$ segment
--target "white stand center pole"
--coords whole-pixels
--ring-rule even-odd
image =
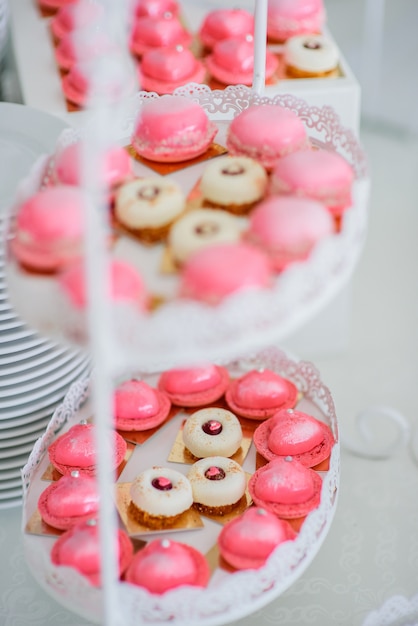
[[[254,32],[254,55],[253,90],[258,94],[262,94],[265,88],[265,70],[266,60],[267,38],[267,16],[268,0],[255,0],[255,8],[254,17],[255,21]]]

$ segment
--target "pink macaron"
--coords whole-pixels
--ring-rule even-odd
[[[250,507],[241,515],[228,522],[222,529],[218,537],[218,546],[220,554],[227,563],[238,570],[249,569],[258,569],[263,566],[276,547],[295,538],[296,534],[288,522],[279,518],[273,513],[261,507]]]
[[[54,273],[62,270],[82,257],[85,227],[86,199],[82,191],[70,186],[59,186],[46,188],[34,194],[18,207],[14,235],[10,242],[11,253],[21,266],[35,272],[42,273]]]
[[[205,16],[199,28],[198,33],[201,43],[208,49],[212,49],[217,42],[227,38],[253,35],[254,31],[254,17],[252,13],[247,10],[238,8],[226,9],[217,9],[209,11]]]
[[[132,379],[123,382],[115,389],[113,399],[114,408],[115,428],[121,431],[142,431],[157,427],[167,419],[171,407],[171,403],[167,395],[163,392],[152,387],[144,381]]]
[[[97,445],[95,434],[95,428],[94,424],[86,423],[82,422],[73,426],[67,431],[58,437],[48,448],[48,453],[50,461],[55,468],[62,474],[67,475],[76,470],[84,474],[90,475],[95,475],[96,471]],[[114,434],[114,456],[113,463],[109,464],[115,469],[120,465],[124,458],[127,450],[127,445],[125,441],[116,431]]]
[[[326,19],[326,13],[323,0],[269,0],[267,18],[267,34],[269,39],[279,42],[283,42],[293,36],[308,33],[316,33],[321,31]]]
[[[192,41],[192,35],[185,28],[177,16],[170,13],[165,13],[161,16],[146,16],[137,18],[133,25],[130,37],[129,46],[131,52],[136,56],[140,57],[149,50],[159,48],[180,46],[187,47],[191,45]]]
[[[82,28],[92,26],[103,18],[105,12],[103,3],[93,0],[78,0],[77,2],[66,5],[59,9],[55,16],[51,20],[50,24],[53,35],[56,40],[60,40],[68,34]]]
[[[138,66],[138,79],[142,89],[160,94],[172,94],[175,89],[188,83],[203,83],[206,76],[206,69],[202,61],[198,60],[189,49],[181,45],[171,47],[163,47],[150,50],[144,53],[141,61]]]
[[[162,373],[158,381],[158,388],[168,395],[172,403],[179,406],[192,407],[203,406],[216,401],[224,394],[229,383],[229,374],[227,369],[221,366],[210,364],[209,365],[189,368],[176,368],[168,370]]]
[[[125,574],[124,579],[128,583],[142,587],[154,594],[161,594],[184,585],[198,587],[206,587],[209,581],[210,575],[209,566],[203,554],[191,546],[175,541],[165,539],[151,541],[141,550],[136,553]]]
[[[130,264],[124,261],[113,259],[110,264],[109,273],[108,292],[109,298],[114,305],[122,304],[132,305],[134,309],[141,313],[146,312],[148,305],[148,294],[142,278],[136,269]],[[80,311],[84,311],[87,307],[88,301],[87,287],[84,264],[82,263],[77,263],[67,269],[59,278],[59,286],[73,308]]]
[[[263,248],[269,254],[275,271],[280,272],[285,269],[288,265],[297,261],[304,261],[308,258],[318,242],[334,233],[334,223],[330,214],[322,203],[306,198],[302,198],[295,196],[270,196],[265,200],[258,204],[250,216],[245,238],[250,242]]]
[[[112,190],[116,186],[129,179],[133,176],[132,163],[131,159],[126,149],[120,146],[115,145],[108,148],[98,155],[98,162],[95,168],[99,183],[105,186],[108,190]],[[55,183],[68,185],[79,186],[83,185],[83,150],[86,149],[82,141],[78,141],[70,144],[58,151],[54,158],[52,178]]]
[[[291,456],[306,467],[314,467],[329,457],[334,442],[334,438],[331,429],[327,424],[304,412],[291,409],[282,409],[274,414],[274,416],[260,424],[254,432],[253,441],[258,452],[268,461],[281,457]]]
[[[53,15],[62,8],[68,5],[74,4],[78,0],[37,0],[37,3],[41,10],[48,15]]]
[[[227,133],[226,144],[230,154],[247,156],[259,161],[268,170],[272,170],[279,158],[292,152],[301,151],[309,145],[306,129],[302,121],[295,112],[278,105],[270,104],[262,104],[258,105],[252,105],[238,114],[230,123]]]
[[[135,0],[133,4],[133,15],[136,17],[150,16],[151,17],[161,17],[166,13],[170,13],[174,15],[178,15],[180,8],[178,2],[175,0]]]
[[[132,138],[132,144],[138,155],[150,160],[160,162],[178,162],[190,160],[206,152],[217,132],[217,126],[211,121],[201,105],[184,96],[170,95],[164,95],[159,98],[146,101],[141,107],[136,121]]]
[[[92,519],[76,525],[61,535],[54,544],[51,551],[51,560],[54,565],[70,567],[76,570],[90,581],[93,586],[101,586],[100,547],[99,527],[96,520]],[[121,577],[133,559],[133,544],[125,531],[118,530],[115,537],[119,569],[118,576]]]
[[[206,58],[206,65],[209,72],[212,77],[224,85],[252,85],[254,70],[254,40],[252,35],[245,35],[221,40],[215,44],[211,53]],[[267,81],[272,78],[278,66],[278,60],[276,56],[267,49],[265,63],[265,77]]]
[[[323,203],[333,216],[340,217],[344,211],[352,205],[352,187],[354,180],[354,170],[345,158],[336,152],[321,148],[288,155],[276,163],[271,178],[271,192],[278,194],[293,194],[310,198]]]
[[[60,69],[67,72],[76,63],[88,61],[90,59],[116,51],[116,45],[105,31],[106,30],[91,27],[87,27],[83,29],[78,29],[63,36],[56,47],[54,52],[56,61]]]
[[[304,517],[311,511],[319,506],[321,494],[322,480],[319,474],[289,456],[287,457],[274,459],[256,471],[250,478],[248,485],[249,492],[255,504],[270,511],[279,517],[285,519],[295,519]]]
[[[272,279],[272,270],[267,255],[262,251],[245,243],[234,243],[230,244],[219,244],[199,250],[188,259],[181,269],[179,291],[180,297],[190,298],[215,305],[231,294],[245,290],[253,290],[270,288]]]
[[[52,483],[43,491],[38,500],[38,509],[42,518],[48,525],[61,530],[66,530],[81,522],[97,517],[99,509],[99,495],[96,478],[84,475],[76,469],[69,474],[62,476],[59,480]]]
[[[298,398],[298,389],[291,381],[283,377],[279,374],[269,369],[263,369],[261,370],[252,370],[237,378],[230,383],[225,395],[226,401],[230,409],[238,415],[252,419],[261,420],[267,419],[281,409],[294,407]]]

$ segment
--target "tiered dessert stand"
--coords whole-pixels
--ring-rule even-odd
[[[95,366],[91,381],[81,381],[72,387],[64,403],[54,416],[43,438],[38,442],[24,471],[25,493],[25,516],[33,501],[32,487],[45,461],[45,451],[59,429],[93,414],[96,418],[98,446],[98,477],[101,500],[100,525],[103,588],[94,588],[74,570],[52,566],[49,556],[50,543],[34,536],[24,535],[28,562],[38,580],[58,601],[89,619],[109,626],[142,624],[167,625],[201,624],[206,626],[224,623],[255,611],[285,590],[302,573],[319,549],[334,516],[339,486],[339,446],[336,415],[331,395],[313,365],[292,359],[277,349],[270,348],[308,320],[335,295],[351,275],[364,242],[368,185],[363,154],[353,134],[340,126],[337,116],[328,106],[318,110],[291,96],[277,96],[272,102],[293,109],[303,120],[313,141],[339,151],[352,163],[356,174],[353,205],[339,235],[319,246],[310,260],[283,273],[272,289],[255,293],[240,293],[214,308],[203,304],[174,301],[146,318],[140,319],[127,336],[115,325],[102,283],[94,278],[105,273],[108,261],[104,243],[104,228],[96,205],[89,211],[86,253],[86,268],[90,299],[88,330],[90,352]],[[116,556],[111,539],[117,526],[112,493],[114,476],[109,476],[110,435],[112,423],[111,394],[115,378],[128,371],[150,376],[161,370],[178,365],[194,364],[202,360],[228,363],[233,372],[243,372],[252,368],[269,367],[291,378],[305,397],[331,426],[336,440],[330,460],[330,469],[324,474],[321,504],[306,520],[296,540],[279,547],[263,568],[226,575],[210,583],[207,589],[180,588],[159,597],[117,580]],[[190,85],[178,91],[200,102],[224,132],[229,120],[252,103],[271,101],[261,95],[264,78],[263,45],[257,46],[253,88],[229,88],[221,92],[211,92],[206,86]],[[97,192],[91,165],[107,138],[114,139],[115,111],[99,106],[83,136],[87,138],[85,160],[89,173],[85,185]],[[121,113],[120,138],[129,137],[133,122],[144,100],[157,95],[140,92]],[[267,0],[256,0],[256,42],[265,42]],[[42,181],[42,176],[26,182],[28,193]],[[113,127],[112,138],[106,134],[111,118]],[[74,140],[78,135],[66,136],[65,141]]]

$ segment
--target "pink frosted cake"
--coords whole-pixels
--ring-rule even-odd
[[[201,459],[193,464],[187,475],[192,487],[194,507],[203,514],[222,516],[232,512],[241,504],[246,488],[246,475],[240,464],[233,460],[222,456],[212,456]]]
[[[223,299],[239,291],[263,289],[271,286],[272,270],[267,256],[263,251],[244,243],[220,244],[207,248],[201,249],[189,258],[182,268],[180,278],[179,293],[180,297],[203,301],[213,305],[219,304]]]
[[[81,190],[68,186],[45,188],[31,196],[18,207],[13,236],[10,242],[10,248],[14,257],[22,267],[36,273],[54,273],[62,270],[82,257],[85,225],[86,197]]]
[[[63,476],[57,481],[50,484],[41,494],[38,501],[38,509],[42,518],[48,525],[61,530],[66,530],[84,521],[97,517],[99,509],[99,496],[97,483],[95,478],[84,475],[77,470]]]
[[[154,594],[163,594],[168,591],[185,585],[189,586],[206,587],[209,581],[210,573],[208,564],[203,554],[189,545],[166,539],[152,541],[136,554],[127,570],[124,578],[128,583],[142,587]]]
[[[132,139],[132,144],[138,155],[150,160],[160,162],[177,162],[190,160],[206,152],[217,132],[217,126],[210,121],[204,109],[197,103],[183,96],[165,95],[157,99],[144,102],[138,114]]]
[[[284,45],[284,59],[287,76],[294,78],[324,78],[337,75],[336,71],[338,66],[340,54],[337,45],[327,36],[316,34],[308,34],[290,37]]]
[[[270,555],[278,545],[295,538],[295,533],[289,524],[264,508],[258,507],[251,507],[240,516],[228,522],[222,529],[218,537],[218,546],[220,554],[227,563],[236,569],[258,569],[264,565]]]
[[[307,197],[322,202],[334,217],[341,217],[342,213],[352,205],[352,187],[354,179],[353,167],[338,153],[324,149],[315,149],[287,155],[276,163],[271,178],[271,192],[278,194],[292,194]]]
[[[135,21],[132,28],[129,45],[131,52],[139,58],[146,52],[152,49],[180,46],[187,47],[191,45],[192,41],[192,35],[186,30],[177,16],[167,12],[160,16],[150,16],[138,17]]]
[[[206,69],[202,61],[198,60],[189,49],[181,45],[169,47],[170,46],[161,47],[144,52],[142,59],[138,66],[138,78],[142,89],[160,94],[172,94],[175,89],[188,83],[203,83],[206,76]]]
[[[293,519],[302,518],[319,506],[322,486],[322,479],[314,470],[305,467],[298,461],[290,457],[278,458],[271,461],[256,471],[251,477],[248,484],[249,492],[255,504],[270,511],[279,517],[285,519]]]
[[[314,200],[291,196],[271,196],[256,206],[249,218],[248,228],[245,234],[245,239],[263,249],[268,253],[275,271],[280,272],[286,268],[289,264],[298,261],[304,261],[308,258],[315,247],[322,239],[331,235],[334,231],[334,221],[324,205]]]
[[[167,419],[172,404],[166,394],[152,387],[143,381],[134,379],[125,381],[117,387],[114,393],[114,406],[115,428],[122,431],[141,431],[157,427]]]
[[[268,38],[274,41],[282,42],[293,36],[308,33],[316,33],[321,31],[326,19],[326,13],[323,0],[269,0],[268,6],[267,23],[267,32]]]
[[[206,65],[209,72],[212,77],[224,85],[252,85],[254,70],[254,42],[252,34],[247,36],[233,37],[219,41],[215,44],[211,53],[206,58]],[[266,51],[265,70],[265,75],[266,81],[272,78],[278,67],[278,60],[276,56],[267,49]]]
[[[334,438],[329,426],[304,412],[290,409],[285,409],[279,411],[271,418],[262,423],[254,432],[253,441],[258,452],[268,461],[281,457],[291,456],[306,467],[314,467],[329,457],[334,442]]]
[[[228,128],[226,144],[230,154],[247,156],[257,160],[267,169],[271,170],[279,159],[285,155],[302,150],[308,146],[308,139],[305,127],[301,119],[291,110],[272,104],[263,104],[259,105],[253,105],[244,110],[234,118]]]
[[[48,453],[50,461],[55,468],[62,474],[67,475],[76,470],[84,474],[91,475],[95,475],[96,471],[96,460],[97,450],[95,434],[94,431],[95,425],[83,422],[72,426],[69,430],[58,437],[48,448]],[[116,431],[114,434],[114,457],[112,465],[115,469],[120,465],[124,458],[127,450],[127,445],[125,441]]]
[[[106,149],[101,156],[97,164],[96,173],[100,184],[113,191],[116,186],[129,179],[133,176],[131,160],[126,149],[116,145]],[[82,162],[84,145],[80,140],[64,147],[55,155],[52,175],[52,179],[55,184],[63,184],[77,186],[83,185],[83,173]]]
[[[55,565],[60,566],[72,567],[89,580],[92,585],[97,586],[101,586],[100,559],[99,530],[96,520],[90,520],[79,524],[68,530],[57,539],[52,548],[51,555],[51,560]],[[123,530],[118,530],[116,539],[118,543],[118,548],[119,576],[121,576],[131,562],[133,555],[133,545],[128,535]]]
[[[297,401],[298,395],[297,387],[289,380],[268,369],[261,370],[252,370],[231,382],[226,392],[225,396],[228,406],[238,415],[252,419],[263,420],[268,418],[281,409],[294,407]]]
[[[85,27],[89,27],[98,22],[104,17],[104,5],[94,0],[78,0],[77,2],[66,5],[59,9],[50,22],[51,30],[55,40],[58,41],[70,33]]]
[[[196,407],[206,405],[216,401],[223,395],[229,383],[229,374],[227,369],[223,367],[210,364],[205,366],[189,368],[177,368],[165,371],[161,375],[158,382],[158,388],[167,395],[173,404],[186,407]]]
[[[212,49],[217,42],[226,39],[233,37],[242,37],[248,35],[253,35],[254,29],[254,15],[245,9],[237,8],[230,9],[217,9],[209,11],[205,16],[199,28],[198,34],[201,41],[205,48]]]

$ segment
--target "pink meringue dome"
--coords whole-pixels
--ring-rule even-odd
[[[162,17],[166,12],[176,15],[179,13],[179,3],[175,0],[135,0],[133,12],[136,17],[148,16],[157,17]]]
[[[56,528],[62,529],[66,529],[70,528],[80,521],[94,517],[97,515],[99,508],[99,495],[97,487],[96,479],[79,473],[77,470],[70,474],[62,476],[59,480],[49,485],[42,493],[38,502],[38,508],[43,519],[46,523]]]
[[[113,186],[132,176],[132,168],[130,156],[125,148],[118,146],[112,146],[104,151],[100,156],[100,160],[97,165],[99,182],[109,187]],[[63,148],[56,154],[53,172],[55,182],[68,185],[79,186],[83,184],[82,165],[83,151],[84,147],[82,142],[78,141]]]
[[[228,386],[229,378],[229,373],[225,368],[211,364],[210,365],[188,368],[177,368],[165,371],[161,375],[158,382],[158,388],[165,392],[174,404],[186,406],[197,406],[216,401],[222,396]]]
[[[95,520],[89,520],[78,524],[61,535],[53,545],[51,553],[51,559],[54,564],[58,566],[65,566],[74,568],[82,575],[89,579],[92,585],[99,586],[101,582],[100,567],[99,527]],[[123,530],[118,530],[115,539],[117,545],[119,568],[119,576],[121,576],[128,566],[132,559],[133,555],[133,545],[128,535]]]
[[[72,31],[80,29],[84,27],[90,26],[102,19],[104,12],[104,6],[99,2],[92,0],[78,0],[77,2],[66,5],[59,9],[55,16],[51,20],[51,29],[55,38],[59,40]]]
[[[118,386],[115,391],[113,401],[114,405],[115,425],[118,430],[144,430],[155,427],[164,421],[168,416],[172,404],[165,394],[154,388],[143,381],[133,379],[125,381]]]
[[[115,304],[120,303],[125,303],[133,305],[140,312],[145,312],[148,302],[148,296],[141,276],[133,266],[126,262],[114,259],[110,262],[109,291],[109,297]],[[87,306],[87,290],[84,265],[80,263],[71,267],[60,276],[59,283],[61,290],[66,296],[73,307],[79,310],[85,310]]]
[[[179,296],[198,300],[212,304],[217,304],[227,296],[242,290],[268,288],[271,284],[271,267],[267,257],[262,251],[244,243],[235,244],[220,244],[201,249],[192,255],[183,266],[180,277]]]
[[[190,82],[198,83],[202,83],[206,75],[206,69],[202,62],[197,59],[189,49],[181,46],[158,48],[145,52],[138,67],[139,82],[142,88],[148,91],[154,91],[159,94],[172,94],[175,89]]]
[[[116,50],[116,45],[111,40],[108,34],[103,30],[90,27],[83,28],[85,29],[69,32],[63,36],[55,49],[55,58],[59,67],[63,70],[68,70],[76,63],[86,61],[90,59]]]
[[[147,51],[151,49],[180,45],[184,47],[190,46],[192,40],[192,36],[184,27],[176,15],[166,13],[161,16],[146,16],[135,19],[130,38],[129,47],[132,53],[138,56],[142,55]]]
[[[220,553],[227,562],[237,569],[257,569],[263,566],[270,555],[276,547],[284,542],[295,538],[295,534],[289,524],[269,511],[259,507],[250,507],[240,516],[232,520],[223,527],[218,537],[218,545]]]
[[[228,38],[249,35],[253,35],[254,29],[254,15],[245,9],[235,8],[231,9],[221,9],[213,10],[207,13],[199,29],[199,36],[205,47],[212,48],[217,42]]]
[[[209,72],[215,79],[224,84],[229,85],[236,85],[240,84],[251,85],[253,81],[254,63],[254,41],[251,35],[246,36],[232,37],[219,41],[214,46],[211,54],[206,57],[206,64]],[[267,81],[272,77],[278,66],[278,60],[276,56],[267,49],[266,54],[265,77]]]
[[[36,193],[19,206],[16,220],[14,237],[10,243],[11,252],[20,264],[34,271],[40,272],[51,273],[63,270],[72,263],[80,258],[83,252],[83,243],[85,224],[86,200],[85,196],[81,190],[68,186],[46,188]]]
[[[265,500],[285,504],[298,504],[306,502],[314,495],[315,487],[313,477],[313,472],[295,461],[282,459],[276,459],[263,467],[260,473],[254,490],[256,497],[260,500]]]
[[[160,162],[177,162],[195,158],[207,150],[217,132],[217,126],[209,120],[208,116],[201,105],[184,96],[170,95],[164,95],[159,98],[144,102],[138,114],[132,138],[132,144],[139,155],[150,160]]]
[[[268,252],[275,270],[279,272],[286,268],[292,262],[306,260],[318,242],[334,233],[334,223],[332,217],[323,204],[314,200],[293,196],[270,196],[258,205],[251,214],[247,231],[245,237],[252,243],[260,246]]]
[[[203,555],[194,548],[188,545],[166,539],[152,541],[136,554],[126,572],[125,579],[129,583],[147,588],[149,592],[156,594],[162,594],[171,589],[186,585],[205,587],[209,580],[209,567]]]
[[[289,37],[301,34],[320,32],[326,20],[326,13],[323,0],[269,0],[267,18],[267,34],[270,39],[281,42],[287,40]]]

